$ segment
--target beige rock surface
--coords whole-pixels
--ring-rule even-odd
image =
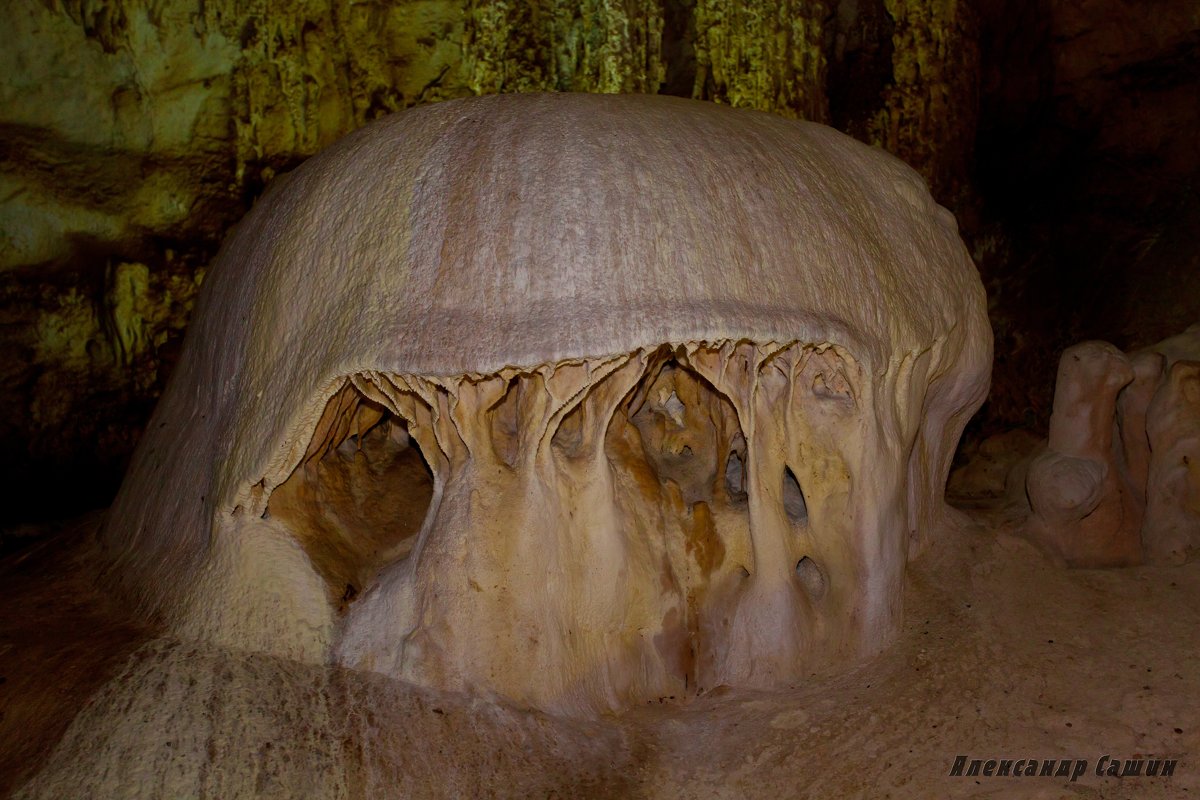
[[[1032,512],[1024,530],[1046,549],[1072,566],[1126,566],[1143,561],[1181,563],[1195,554],[1200,533],[1200,503],[1194,466],[1197,456],[1196,405],[1196,358],[1200,356],[1200,325],[1128,356],[1106,342],[1086,342],[1064,351],[1055,392],[1055,409],[1047,445],[1031,462],[1024,481]]]
[[[1141,562],[1141,515],[1132,489],[1127,482],[1115,438],[1115,420],[1118,393],[1134,380],[1134,370],[1127,357],[1110,343],[1086,342],[1067,349],[1062,356],[1055,388],[1054,410],[1046,449],[1030,463],[1026,486],[1033,513],[1029,532],[1069,565],[1082,567],[1125,566]]]
[[[1146,419],[1148,408],[1161,383],[1167,358],[1160,352],[1145,351],[1129,356],[1134,375],[1133,381],[1120,392],[1117,399],[1116,422],[1120,439],[1121,463],[1128,483],[1140,505],[1144,508],[1149,474],[1150,444],[1147,434]]]
[[[678,99],[642,96],[510,95],[429,106],[381,121],[346,139],[280,182],[235,231],[212,270],[184,355],[103,532],[113,581],[182,636],[313,663],[335,661],[436,687],[492,693],[538,708],[582,713],[724,685],[775,687],[877,651],[893,638],[900,621],[902,568],[943,516],[942,490],[958,434],[987,389],[990,341],[981,288],[949,214],[932,201],[916,174],[893,159],[822,126]],[[386,422],[388,442],[415,443],[433,478],[416,488],[431,504],[418,533],[407,523],[347,545],[346,525],[369,524],[359,492],[340,490],[338,459],[369,451],[371,429]],[[382,465],[359,473],[384,497],[400,491]],[[303,497],[359,497],[354,514]]]
[[[1195,556],[1200,549],[1200,361],[1178,360],[1171,365],[1160,388],[1149,405],[1146,424],[1151,453],[1148,471],[1146,514],[1143,534],[1147,553],[1155,560],[1172,563],[1181,563]]]

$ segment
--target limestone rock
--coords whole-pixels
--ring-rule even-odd
[[[1124,469],[1124,476],[1140,505],[1144,506],[1146,499],[1146,488],[1149,474],[1150,444],[1147,434],[1146,417],[1149,405],[1161,382],[1166,359],[1162,353],[1153,351],[1145,351],[1129,356],[1134,378],[1118,395],[1116,419],[1120,438],[1121,465]]]
[[[221,238],[276,176],[372,119],[410,106],[481,93],[527,91],[639,92],[676,94],[821,120],[827,116],[824,51],[828,3],[581,3],[552,0],[512,4],[435,0],[383,4],[297,1],[111,2],[16,0],[6,8],[7,39],[0,51],[0,352],[0,443],[11,455],[0,466],[4,505],[18,520],[62,501],[59,483],[85,486],[71,501],[85,508],[105,504],[176,358],[195,289]],[[148,273],[136,302],[172,310],[143,317],[143,344],[130,363],[118,329],[107,321],[107,296],[131,287],[116,276],[121,264],[143,264]]]
[[[436,687],[490,693],[538,708],[581,714],[724,685],[781,686],[881,649],[898,629],[905,560],[944,513],[942,493],[957,437],[987,391],[991,348],[982,287],[949,213],[935,204],[914,172],[889,156],[819,125],[674,98],[529,93],[436,104],[387,118],[347,138],[277,183],[236,230],[213,267],[178,370],[149,427],[104,532],[112,579],[182,635],[311,662],[335,661]],[[400,493],[430,505],[419,526],[411,510],[380,511]]]
[[[1062,356],[1049,440],[1043,452],[1032,461],[1025,484],[1033,512],[1026,531],[1056,557],[1073,566],[1124,566],[1143,561],[1183,563],[1200,548],[1200,487],[1195,466],[1200,455],[1200,417],[1197,404],[1200,393],[1200,324],[1183,333],[1128,356],[1104,342],[1087,342],[1068,349]]]
[[[973,77],[979,70],[978,22],[975,4],[958,0],[884,0],[884,5],[894,24],[892,39],[893,80],[884,92],[885,101],[869,129],[872,141],[899,155],[925,175],[939,198],[960,198],[968,190],[964,178],[973,154],[978,96],[977,82]],[[951,111],[970,108],[972,112]]]
[[[1200,361],[1181,360],[1173,363],[1147,411],[1146,424],[1151,450],[1144,534],[1147,555],[1151,560],[1182,563],[1200,551]]]
[[[1141,562],[1140,519],[1131,489],[1124,480],[1114,445],[1114,421],[1117,394],[1135,378],[1127,356],[1108,342],[1085,342],[1064,351],[1060,363],[1047,449],[1030,463],[1026,486],[1033,513],[1030,530],[1041,543],[1072,566],[1122,566]]]

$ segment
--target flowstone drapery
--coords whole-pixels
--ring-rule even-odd
[[[510,95],[451,102],[412,110],[368,126],[278,181],[227,242],[207,281],[179,368],[158,408],[104,532],[111,579],[181,635],[314,663],[336,663],[437,687],[484,693],[547,710],[579,713],[728,686],[780,687],[882,648],[900,623],[903,567],[942,517],[945,476],[961,429],[986,394],[992,346],[982,287],[949,214],[934,203],[917,175],[898,161],[822,126],[695,102],[647,96]]]

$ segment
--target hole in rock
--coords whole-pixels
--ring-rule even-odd
[[[671,358],[656,370],[652,368],[635,392],[629,419],[638,430],[645,457],[653,473],[661,483],[672,482],[679,486],[684,501],[689,505],[699,502],[711,503],[725,466],[721,461],[722,454],[731,451],[731,437],[741,438],[733,406],[703,379]]]
[[[805,556],[796,564],[796,574],[801,584],[813,599],[822,597],[826,588],[826,579],[824,573],[810,557]]]
[[[512,466],[516,463],[519,446],[520,425],[519,412],[521,385],[519,377],[510,382],[501,400],[488,410],[490,421],[489,429],[491,436],[493,449],[497,457],[507,465]]]
[[[782,494],[785,510],[790,520],[794,523],[806,522],[808,518],[807,504],[798,481],[790,468],[785,467],[783,478],[783,490]]]
[[[658,588],[664,613],[662,631],[654,640],[664,665],[679,683],[679,691],[695,691],[722,645],[721,637],[712,632],[729,610],[719,601],[712,601],[711,588],[742,580],[744,562],[751,557],[745,475],[746,444],[732,402],[697,373],[671,357],[671,351],[664,349],[617,409],[606,432],[605,449],[615,478],[617,501],[630,541],[645,543],[645,552],[659,570]]]
[[[579,455],[585,440],[585,428],[589,421],[585,416],[586,403],[580,402],[569,412],[561,420],[552,438],[552,444],[565,455],[571,457]]]
[[[745,467],[743,457],[736,451],[731,451],[725,463],[725,484],[726,492],[731,502],[744,503],[749,499],[746,490],[746,484]]]
[[[673,391],[662,405],[662,410],[676,425],[683,426],[685,425],[684,419],[685,407],[676,393]]]
[[[433,474],[416,441],[410,438],[405,421],[348,384],[328,402],[304,459],[283,484],[279,485],[270,496],[267,509],[270,517],[287,527],[304,548],[318,573],[326,580],[333,601],[345,606],[369,586],[383,567],[407,556],[425,519],[433,493]]]

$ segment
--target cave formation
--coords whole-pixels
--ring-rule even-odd
[[[3,571],[11,595],[0,628],[0,796],[634,796],[956,796],[1008,779],[1019,797],[1074,782],[955,774],[957,761],[1073,759],[1097,796],[1175,797],[1200,788],[1197,637],[1200,581],[1200,346],[1191,325],[1199,319],[1200,25],[1188,1],[1160,0],[1151,11],[1110,0],[685,2],[271,6],[17,1],[6,9],[0,244],[5,375]],[[503,125],[476,95],[518,94]],[[1097,761],[1155,764],[1121,781]],[[833,132],[793,120],[817,121],[891,153],[916,171]]]
[[[180,635],[313,663],[338,663],[441,689],[485,693],[552,713],[616,712],[652,698],[693,694],[714,687],[775,688],[797,684],[813,671],[873,654],[893,639],[901,619],[903,566],[944,518],[942,491],[958,436],[987,391],[991,346],[982,287],[950,217],[900,162],[822,126],[678,98],[573,93],[502,95],[430,105],[371,124],[298,168],[242,221],[211,269],[190,341],[99,537],[116,585]],[[383,483],[406,442],[433,475],[415,490]],[[385,512],[406,495],[429,508],[417,526]]]

